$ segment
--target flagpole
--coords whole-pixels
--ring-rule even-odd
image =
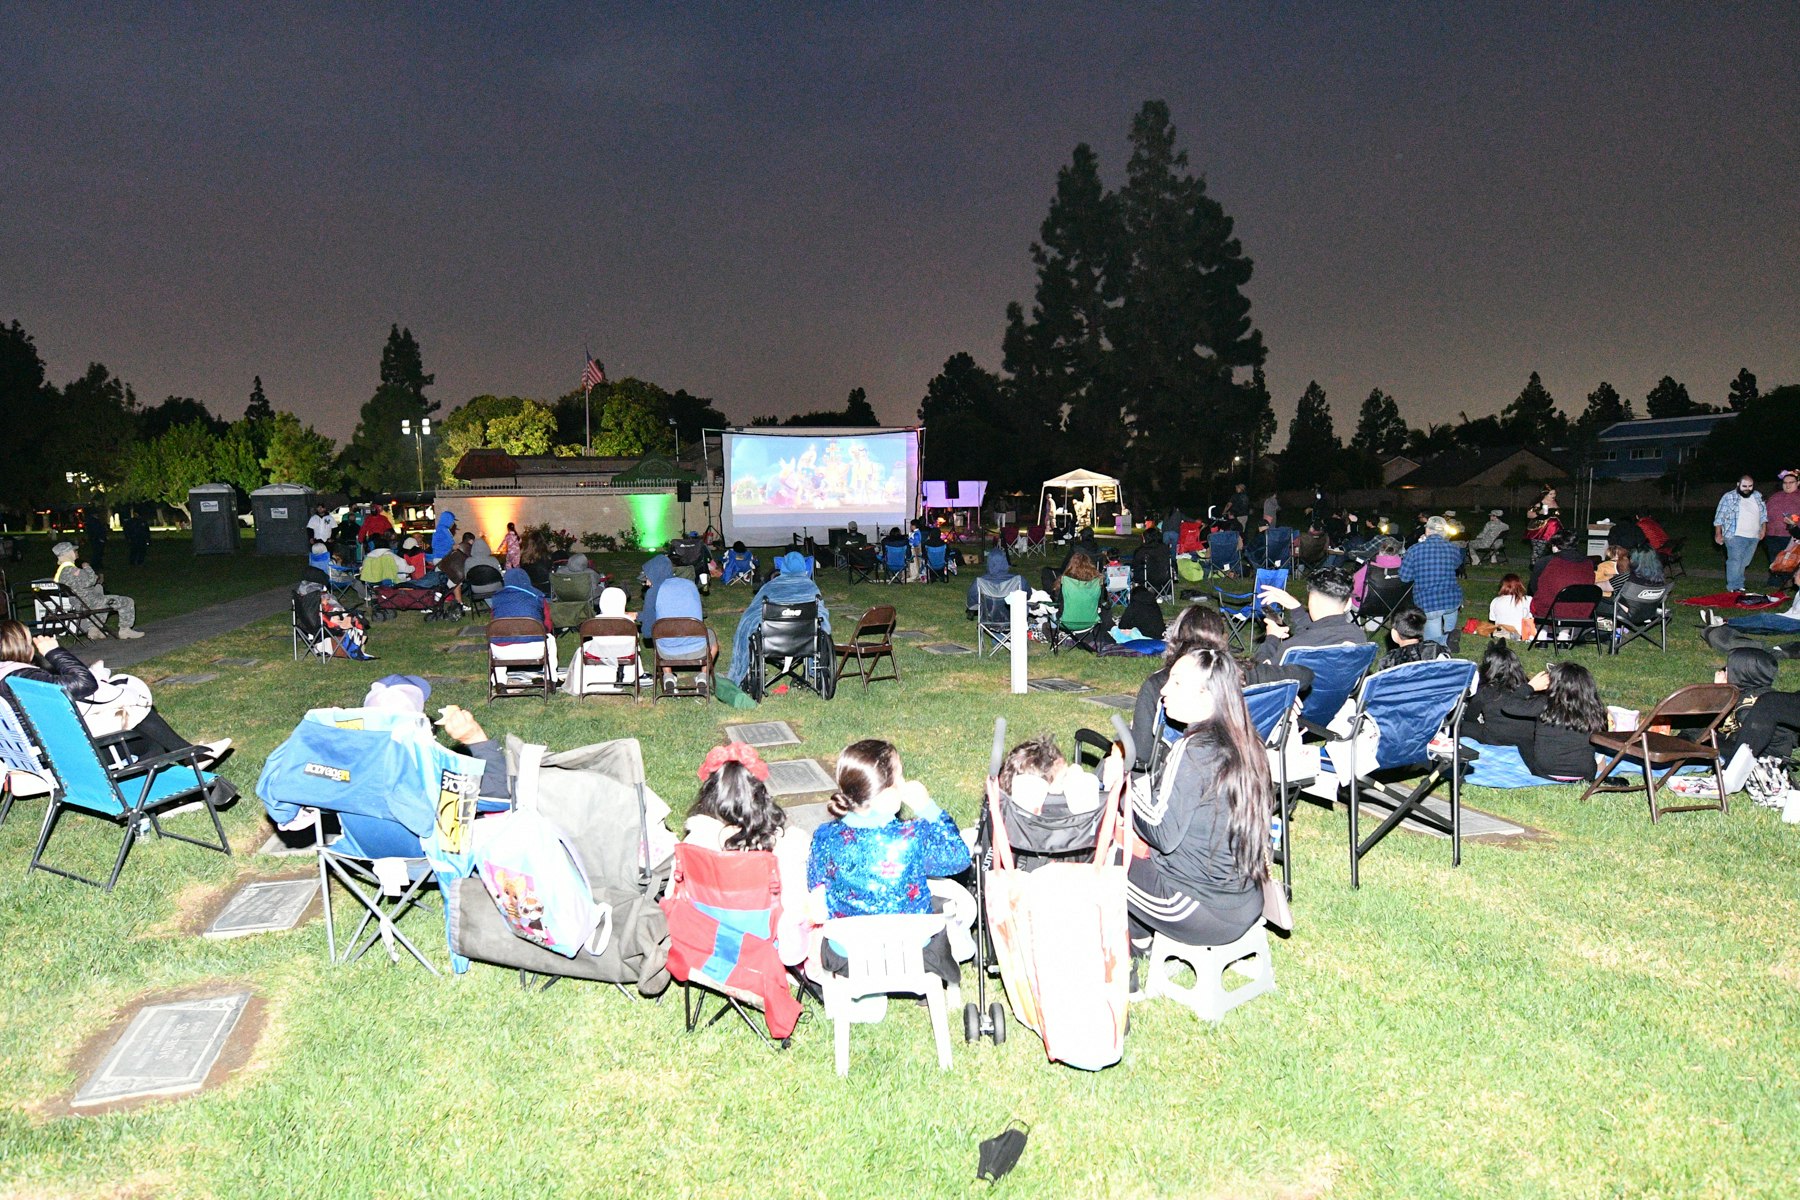
[[[584,457],[592,457],[591,446],[591,412],[590,403],[592,386],[586,383],[586,372],[588,363],[591,363],[591,355],[584,343]]]

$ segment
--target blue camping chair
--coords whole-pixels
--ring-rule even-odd
[[[4,825],[16,798],[46,795],[54,791],[54,779],[48,768],[44,766],[36,746],[31,742],[12,706],[0,699],[0,825]]]
[[[1404,820],[1410,819],[1451,837],[1453,867],[1460,865],[1461,715],[1478,666],[1473,662],[1455,657],[1397,666],[1368,676],[1362,684],[1349,741],[1351,883],[1359,887],[1359,861]],[[1364,801],[1388,810],[1388,814],[1366,839],[1359,837],[1359,808]],[[1446,775],[1450,782],[1450,803],[1447,817],[1421,805]],[[1379,735],[1372,763],[1357,747],[1356,737],[1371,725]],[[1429,745],[1440,732],[1448,732],[1448,746],[1435,752]],[[1411,791],[1402,790],[1401,780],[1419,778]]]
[[[723,562],[723,580],[727,585],[734,584],[754,585],[756,564],[755,556],[747,549],[741,554],[734,550],[727,552]]]
[[[885,583],[904,582],[910,547],[905,543],[895,544],[884,541],[880,544],[881,564],[886,574]]]
[[[1255,643],[1255,621],[1261,618],[1264,608],[1261,598],[1262,589],[1268,585],[1285,590],[1290,572],[1284,569],[1257,568],[1254,582],[1249,592],[1228,592],[1222,587],[1215,587],[1218,609],[1226,616],[1231,644],[1241,653],[1249,653]]]
[[[1272,855],[1281,868],[1284,889],[1291,900],[1291,867],[1288,837],[1292,806],[1290,782],[1288,775],[1288,760],[1285,752],[1294,717],[1300,684],[1294,680],[1281,680],[1245,688],[1244,698],[1253,724],[1267,749],[1274,757],[1274,781],[1277,787],[1280,825],[1278,831],[1272,831]]]
[[[1313,672],[1314,679],[1301,713],[1301,719],[1310,733],[1323,734],[1325,727],[1354,693],[1376,658],[1379,647],[1372,641],[1317,647],[1291,647],[1282,654],[1281,663],[1306,667]]]
[[[941,581],[948,578],[948,547],[942,544],[924,546],[924,552],[927,582]]]
[[[1240,574],[1242,569],[1242,537],[1238,532],[1222,531],[1211,534],[1207,540],[1208,552],[1207,575]]]
[[[1273,568],[1291,568],[1295,532],[1291,527],[1276,526],[1269,528],[1266,538],[1263,562],[1255,565]]]
[[[124,741],[125,734],[110,735],[97,741],[88,732],[68,695],[57,684],[15,677],[7,681],[56,784],[28,870],[38,869],[112,891],[135,840],[153,835],[232,854],[217,814],[215,777],[201,770],[197,746],[108,767],[101,747]],[[111,874],[105,883],[44,862],[43,853],[65,809],[78,809],[121,825],[124,831]],[[215,828],[217,843],[164,830],[156,811],[202,800]]]
[[[452,823],[473,816],[473,804],[461,805],[462,792],[435,782],[437,759],[427,762],[388,729],[341,727],[329,720],[332,710],[311,711],[266,762],[256,788],[273,822],[290,823],[303,807],[336,813],[343,835],[327,844],[320,824],[315,823],[315,842],[329,956],[334,965],[355,961],[379,940],[395,964],[401,947],[435,976],[439,972],[396,924],[419,903],[426,886],[439,880],[421,841],[438,828],[440,798]],[[338,953],[330,885],[334,876],[365,910],[342,954]],[[377,860],[397,860],[399,869],[377,868]],[[344,710],[362,720],[370,710]],[[470,759],[471,769],[479,780],[480,763]]]

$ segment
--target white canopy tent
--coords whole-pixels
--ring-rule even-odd
[[[1079,512],[1078,504],[1085,507],[1087,518],[1085,522],[1077,520],[1076,524],[1100,525],[1102,506],[1111,505],[1115,515],[1122,504],[1119,480],[1114,477],[1084,469],[1077,469],[1045,481],[1041,488],[1037,513],[1049,526],[1056,524],[1046,506],[1046,500],[1059,501],[1058,512]]]

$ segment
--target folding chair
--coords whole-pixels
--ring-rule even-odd
[[[924,582],[940,582],[950,578],[950,554],[947,546],[941,543],[922,547],[924,559]]]
[[[1206,562],[1194,554],[1182,554],[1173,561],[1177,577],[1182,584],[1202,585],[1206,579]],[[1183,596],[1193,595],[1192,591],[1184,591]]]
[[[1027,528],[1025,535],[1025,545],[1021,553],[1032,554],[1045,552],[1047,544],[1047,536],[1046,527],[1042,524],[1035,524]]]
[[[1295,532],[1291,527],[1275,526],[1269,529],[1265,543],[1264,562],[1257,565],[1271,568],[1293,568],[1292,560]]]
[[[1208,556],[1207,575],[1218,575],[1223,574],[1236,575],[1242,573],[1242,535],[1233,531],[1220,531],[1212,534],[1207,541]]]
[[[1104,591],[1107,602],[1111,604],[1122,604],[1128,600],[1132,584],[1132,569],[1129,564],[1119,563],[1107,563],[1103,569]]]
[[[41,870],[112,891],[134,842],[142,837],[170,838],[230,855],[231,851],[219,820],[216,804],[215,776],[200,770],[198,746],[108,766],[101,749],[124,740],[125,733],[92,738],[67,694],[58,685],[36,680],[14,678],[6,680],[55,784],[42,829],[27,871]],[[77,809],[123,826],[123,834],[111,873],[105,883],[44,862],[43,854],[64,811]],[[216,831],[217,843],[170,832],[159,821],[157,811],[199,800],[203,803]]]
[[[1100,622],[1103,587],[1100,577],[1086,582],[1064,577],[1061,586],[1062,604],[1053,628],[1049,632],[1048,638],[1053,655],[1059,652],[1063,646],[1073,644],[1092,648],[1089,642]]]
[[[1667,586],[1646,586],[1629,582],[1616,585],[1612,602],[1610,638],[1605,641],[1614,655],[1618,654],[1624,644],[1638,638],[1648,639],[1653,632],[1657,635],[1660,649],[1667,650],[1667,628],[1671,613],[1667,603],[1669,590]]]
[[[37,748],[30,740],[12,706],[0,698],[0,826],[4,825],[16,799],[50,795],[54,789],[54,776],[44,764]]]
[[[1168,602],[1174,600],[1174,584],[1172,559],[1167,545],[1159,542],[1146,545],[1141,549],[1141,556],[1133,566],[1134,582],[1149,588],[1160,602]]]
[[[630,695],[641,699],[644,673],[637,623],[629,618],[611,617],[589,617],[576,628],[578,643],[571,660],[572,686],[575,695]],[[597,678],[609,672],[613,675],[610,682]]]
[[[660,902],[667,917],[670,939],[667,970],[682,987],[685,1028],[690,1033],[700,1026],[707,991],[721,996],[724,1001],[708,1023],[708,1027],[732,1011],[772,1049],[787,1049],[803,1003],[790,990],[788,973],[778,954],[775,937],[782,909],[777,862],[771,852],[719,852],[684,843],[676,845],[669,895]],[[745,1009],[746,1005],[763,1011],[764,1021],[760,1027]]]
[[[1220,612],[1226,617],[1231,644],[1241,653],[1249,653],[1255,646],[1255,622],[1262,617],[1264,610],[1261,594],[1266,586],[1286,589],[1289,573],[1286,569],[1256,568],[1253,586],[1248,592],[1227,592],[1222,586],[1215,586],[1216,603]]]
[[[651,648],[654,654],[653,699],[706,697],[711,694],[711,673],[716,657],[716,644],[704,620],[688,617],[662,617],[653,622],[651,633]],[[699,649],[672,653],[666,648],[672,642],[692,642],[698,640]]]
[[[1288,745],[1295,715],[1299,686],[1296,680],[1282,680],[1245,688],[1244,699],[1252,721],[1271,759],[1272,777],[1276,785],[1280,819],[1279,834],[1272,839],[1272,854],[1281,869],[1284,890],[1291,900],[1291,857],[1288,851],[1288,840],[1292,811],[1294,785],[1306,781],[1290,779]]]
[[[1400,579],[1399,568],[1380,568],[1370,565],[1365,576],[1365,585],[1362,599],[1356,609],[1356,617],[1368,633],[1375,634],[1391,620],[1392,616],[1409,602],[1412,592],[1412,583]]]
[[[837,656],[836,673],[839,680],[845,677],[845,668],[852,658],[857,662],[857,674],[866,686],[875,681],[900,680],[892,637],[897,621],[896,609],[891,605],[879,605],[871,608],[862,616],[847,642],[833,644]],[[875,674],[883,657],[889,661],[891,674],[886,677]]]
[[[1664,566],[1665,576],[1670,579],[1687,574],[1683,557],[1686,539],[1684,536],[1670,539],[1661,550],[1656,553]]]
[[[1591,584],[1570,584],[1559,590],[1552,602],[1547,616],[1538,620],[1535,635],[1527,648],[1535,648],[1548,645],[1554,655],[1566,644],[1572,649],[1580,644],[1584,638],[1591,638],[1598,654],[1604,652],[1605,648],[1599,635],[1597,614],[1604,597],[1598,586]]]
[[[1206,542],[1203,523],[1198,521],[1186,521],[1179,524],[1177,532],[1175,551],[1177,555],[1197,554],[1205,548]]]
[[[889,584],[905,581],[910,547],[904,543],[897,544],[883,541],[880,545],[881,566],[885,574],[882,581]]]
[[[528,616],[491,619],[486,626],[489,666],[489,701],[499,698],[536,695],[549,699],[556,685],[556,656],[554,639],[541,622]]]
[[[767,696],[774,684],[789,678],[828,701],[834,697],[836,687],[834,644],[821,625],[817,602],[787,605],[765,600],[761,624],[752,635],[749,649],[752,659],[751,673],[747,677],[753,697],[759,700]],[[779,662],[774,676],[767,674],[770,661]]]
[[[1607,793],[1644,791],[1653,824],[1665,813],[1693,811],[1729,811],[1723,775],[1724,762],[1716,734],[1723,721],[1736,709],[1740,696],[1737,687],[1727,684],[1698,684],[1682,687],[1659,703],[1635,731],[1593,734],[1590,741],[1613,756],[1582,795],[1582,801],[1597,792]],[[1657,793],[1675,771],[1689,762],[1709,763],[1718,792],[1718,803],[1658,806]],[[1641,777],[1611,781],[1612,771],[1627,757],[1637,760],[1643,768]],[[1684,726],[1688,736],[1652,732],[1658,726]],[[1668,767],[1659,777],[1653,769],[1660,766]]]
[[[727,551],[723,564],[723,578],[726,585],[738,585],[753,586],[755,581],[756,561],[754,555],[747,550],[740,555],[736,550]]]
[[[1014,574],[997,583],[981,576],[976,579],[977,599],[977,656],[994,653],[1011,646],[1011,611],[1005,597],[1013,593],[1025,591],[1024,582]],[[990,644],[986,652],[982,649],[984,638]]]
[[[1319,736],[1326,736],[1326,728],[1356,691],[1376,659],[1379,647],[1374,641],[1327,646],[1287,648],[1279,661],[1284,665],[1304,666],[1313,672],[1314,678],[1300,716],[1309,733]]]
[[[1001,526],[999,543],[1011,553],[1024,553],[1024,548],[1020,543],[1021,527],[1015,523],[1009,523]]]
[[[34,634],[87,640],[91,636],[108,637],[106,621],[114,611],[109,607],[95,609],[88,607],[71,589],[54,579],[36,579],[27,585],[32,603],[34,620],[30,624]]]
[[[864,545],[845,546],[843,557],[847,573],[847,582],[851,586],[861,583],[880,582],[875,578],[881,569],[880,557],[873,546]]]
[[[360,581],[356,572],[353,568],[338,565],[334,562],[328,562],[325,569],[330,593],[334,600],[341,604],[347,609],[358,608],[364,599],[358,587]]]
[[[504,587],[503,576],[499,570],[483,562],[470,567],[465,571],[463,593],[471,614],[477,614],[485,608],[490,612],[489,600]]]
[[[1474,662],[1456,658],[1442,658],[1390,668],[1367,677],[1362,684],[1349,738],[1331,748],[1335,767],[1340,746],[1347,757],[1350,778],[1349,825],[1351,886],[1359,887],[1359,861],[1406,818],[1449,835],[1452,845],[1452,867],[1460,866],[1461,717],[1465,700],[1478,669]],[[1422,807],[1422,803],[1447,776],[1450,783],[1449,819]],[[1389,812],[1368,838],[1360,838],[1360,807],[1366,801]],[[1431,744],[1438,734],[1448,731],[1448,747],[1434,751]],[[1371,730],[1376,737],[1373,755],[1360,741]],[[1402,780],[1420,778],[1410,792],[1401,790]]]

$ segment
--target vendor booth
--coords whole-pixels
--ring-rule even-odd
[[[1063,536],[1068,536],[1084,525],[1109,530],[1114,528],[1123,509],[1119,480],[1114,477],[1083,469],[1076,469],[1043,482],[1037,511],[1045,526]]]

